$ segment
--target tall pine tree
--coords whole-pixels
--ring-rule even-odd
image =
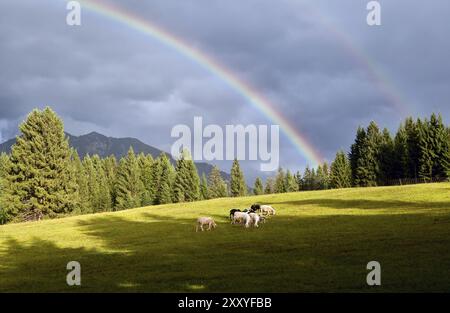
[[[219,168],[216,166],[214,166],[211,171],[209,175],[208,183],[209,189],[209,198],[213,199],[214,198],[226,197],[227,195],[227,186],[222,177]]]
[[[257,177],[255,181],[253,191],[254,195],[262,195],[264,192],[263,187],[264,189],[263,184],[261,178]]]
[[[207,179],[205,173],[202,174],[202,175],[200,187],[200,198],[201,200],[205,200],[209,199],[208,184]]]
[[[348,158],[342,150],[337,152],[335,159],[331,164],[330,177],[330,183],[332,188],[347,188],[351,187],[352,178],[350,162]]]
[[[175,172],[171,163],[169,159],[165,153],[161,153],[161,154],[157,160],[158,165],[157,166],[156,172],[159,176],[157,182],[158,184],[156,188],[155,204],[166,204],[172,202],[172,187],[174,182]]]
[[[231,170],[230,189],[230,194],[232,197],[236,197],[245,196],[246,194],[247,188],[243,172],[241,171],[239,163],[237,159],[235,159],[232,166]]]
[[[140,207],[142,203],[142,196],[144,189],[140,176],[140,170],[135,153],[131,146],[126,157],[122,158],[119,163],[116,182],[116,200],[115,209],[120,210]]]
[[[29,114],[25,122],[20,125],[21,132],[12,148],[10,160],[6,173],[6,182],[4,190],[2,203],[10,217],[15,217],[21,220],[35,220],[46,214],[51,217],[61,214],[70,213],[78,207],[78,187],[74,178],[74,172],[68,140],[65,135],[63,123],[53,110],[47,107],[42,111],[36,109]]]
[[[286,191],[286,175],[284,170],[280,167],[278,170],[276,177],[275,176],[274,191],[276,193],[285,193]]]
[[[5,153],[1,153],[0,156],[0,225],[5,223],[9,220],[9,216],[1,202],[2,198],[3,191],[4,185],[6,182],[6,172],[9,165],[9,156]]]

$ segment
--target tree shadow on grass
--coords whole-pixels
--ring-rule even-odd
[[[24,244],[10,238],[5,244],[6,250],[0,252],[1,264],[0,291],[74,292],[129,292],[279,292],[350,291],[447,291],[450,278],[450,231],[446,223],[436,224],[433,216],[425,214],[412,214],[394,215],[384,214],[361,216],[351,215],[312,217],[275,216],[259,229],[246,229],[221,222],[216,230],[209,232],[194,232],[194,220],[187,218],[176,218],[144,212],[139,220],[132,220],[115,215],[82,219],[69,231],[80,232],[86,241],[100,242],[98,247],[88,248],[81,243],[77,248],[63,247],[55,241],[36,238]],[[370,260],[377,260],[382,264],[383,284],[380,289],[370,289],[365,282],[367,271],[365,267]],[[79,261],[82,269],[82,287],[70,287],[66,285],[66,266],[69,261]]]

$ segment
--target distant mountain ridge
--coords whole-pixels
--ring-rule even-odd
[[[165,153],[174,165],[175,161],[170,154],[152,146],[148,145],[137,139],[129,137],[121,138],[108,137],[102,134],[96,132],[92,132],[85,135],[77,136],[66,133],[69,140],[70,145],[77,150],[81,158],[88,154],[91,155],[97,154],[103,158],[113,155],[118,159],[126,155],[130,147],[133,147],[136,154],[142,153],[151,155],[155,158],[159,156],[161,153]],[[200,162],[195,162],[196,166],[200,176],[203,174],[208,175],[213,167],[211,164]],[[0,144],[0,152],[10,153],[12,145],[16,142],[15,138]],[[223,172],[221,172],[224,179],[228,181],[230,180],[230,174]]]

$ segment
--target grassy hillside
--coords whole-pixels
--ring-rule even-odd
[[[148,291],[153,292],[194,291],[211,292],[223,291],[238,292],[302,292],[337,291],[450,291],[450,183],[424,185],[307,192],[232,199],[220,199],[193,203],[148,207],[114,213],[89,215],[37,222],[0,226],[0,291],[78,291]],[[279,213],[259,229],[245,229],[229,224],[227,217],[229,208],[249,206],[252,202],[271,203]],[[65,280],[67,263],[73,260],[80,261],[82,269],[82,287],[67,287]],[[372,260],[380,261],[382,268],[382,287],[366,286],[366,264]],[[219,226],[214,232],[194,233],[194,218],[205,215],[215,217]]]

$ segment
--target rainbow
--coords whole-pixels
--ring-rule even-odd
[[[167,46],[173,49],[199,65],[226,83],[236,92],[246,99],[269,119],[274,123],[279,125],[282,131],[311,166],[316,166],[323,163],[324,158],[319,153],[308,141],[306,137],[299,132],[285,116],[280,112],[276,108],[273,104],[251,86],[240,79],[228,69],[213,59],[212,57],[193,47],[179,38],[154,24],[142,18],[112,4],[96,0],[80,0],[82,7],[106,17],[127,27],[158,40]]]
[[[309,17],[327,33],[332,34],[336,41],[338,41],[348,54],[352,56],[355,63],[364,68],[369,78],[388,102],[390,104],[394,107],[401,117],[410,115],[414,115],[410,103],[406,101],[404,96],[398,89],[394,87],[396,85],[387,76],[363,50],[355,44],[347,33],[338,28],[331,18],[326,16],[324,13],[319,11],[306,1],[301,1],[300,5]]]

